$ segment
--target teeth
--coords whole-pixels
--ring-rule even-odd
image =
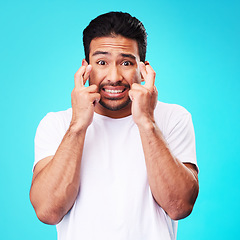
[[[120,93],[124,91],[122,90],[115,90],[109,89],[105,89],[104,88],[105,92],[112,93]]]

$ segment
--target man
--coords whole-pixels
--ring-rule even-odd
[[[49,113],[41,122],[36,133],[35,144],[35,164],[30,195],[30,199],[38,217],[43,222],[49,224],[57,224],[58,236],[60,240],[91,239],[145,239],[176,239],[177,220],[188,216],[191,212],[198,193],[198,181],[195,151],[195,142],[193,128],[190,114],[183,108],[177,105],[165,104],[157,101],[157,91],[155,85],[155,72],[145,59],[146,51],[146,35],[145,28],[139,20],[126,13],[116,12],[101,15],[94,19],[84,31],[83,36],[85,55],[82,65],[74,76],[75,86],[72,92],[72,109],[56,113]],[[89,86],[84,85],[89,79]]]

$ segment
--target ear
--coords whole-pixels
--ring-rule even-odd
[[[84,58],[82,61],[82,66],[88,66],[88,64],[86,60]]]

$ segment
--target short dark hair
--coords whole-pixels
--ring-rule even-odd
[[[83,34],[83,42],[85,54],[85,58],[88,63],[89,61],[90,43],[94,38],[120,35],[126,38],[132,39],[137,41],[140,59],[144,63],[146,55],[147,39],[147,34],[145,28],[142,23],[136,18],[127,13],[119,12],[111,12],[100,15],[91,21],[89,25],[84,29]]]

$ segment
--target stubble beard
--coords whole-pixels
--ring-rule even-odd
[[[120,104],[117,104],[117,101],[120,99],[112,98],[107,99],[109,100],[113,103],[111,104],[109,104],[101,100],[99,102],[103,107],[111,111],[117,111],[122,109],[128,106],[131,102],[130,98],[128,96],[128,99],[124,102]]]
[[[105,108],[106,109],[112,111],[117,111],[123,109],[128,106],[131,102],[131,100],[129,96],[128,97],[125,102],[123,102],[119,104],[118,101],[121,101],[122,98],[107,98],[105,97],[106,100],[110,102],[111,103],[109,103],[105,101],[101,98],[99,102],[99,104]],[[123,86],[127,89],[124,91],[126,91],[130,89],[130,85],[129,84],[125,84],[121,82],[117,82],[113,83],[109,82],[111,83],[104,84],[100,84],[98,88],[98,92],[100,93],[100,92],[104,87],[105,86]],[[91,81],[89,77],[89,85],[91,85]]]

